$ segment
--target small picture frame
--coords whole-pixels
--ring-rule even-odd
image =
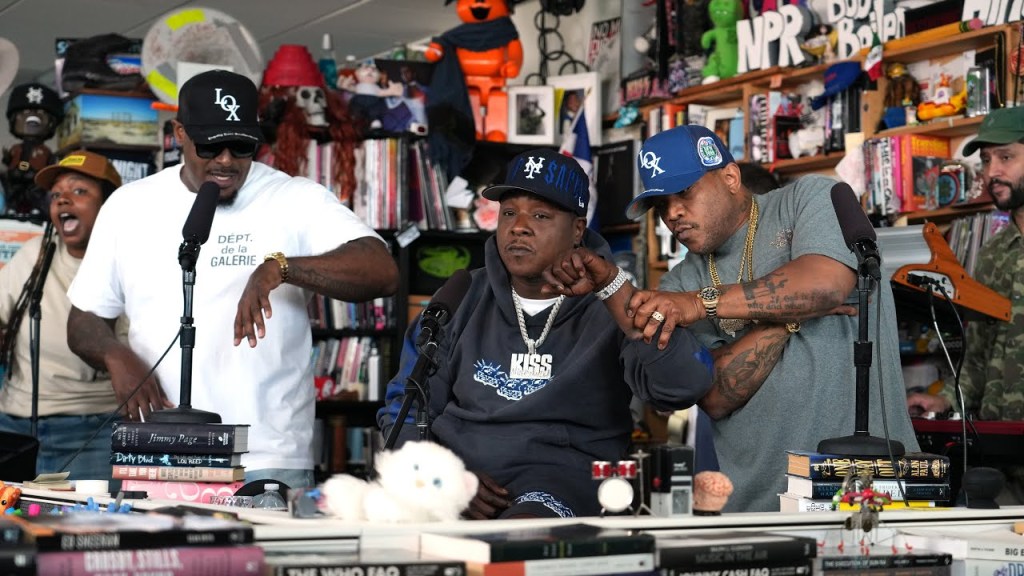
[[[555,117],[554,90],[549,86],[509,86],[508,91],[509,114],[508,143],[531,144],[549,146],[554,144],[556,138],[555,127]]]
[[[723,107],[709,110],[706,115],[704,125],[720,138],[735,160],[744,160],[744,116],[742,108],[736,107]]]
[[[597,146],[601,144],[601,106],[602,98],[600,81],[596,71],[576,74],[547,77],[547,84],[555,89],[555,105],[558,115],[556,130],[556,140],[561,145],[565,140],[565,132],[571,128],[574,110],[583,109],[590,146]]]

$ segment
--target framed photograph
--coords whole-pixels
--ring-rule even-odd
[[[550,146],[556,142],[554,91],[550,86],[509,86],[508,91],[509,112],[508,143],[532,144]]]
[[[716,133],[721,140],[726,145],[734,160],[739,161],[744,159],[745,142],[744,135],[744,117],[742,108],[736,107],[722,107],[708,110],[705,117],[704,126]]]
[[[600,81],[596,71],[577,74],[548,77],[547,82],[555,91],[555,105],[558,115],[556,130],[556,142],[561,145],[565,140],[566,134],[572,132],[577,112],[582,111],[583,116],[578,122],[585,122],[591,147],[601,145],[601,106],[602,98]]]

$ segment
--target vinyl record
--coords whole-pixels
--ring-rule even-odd
[[[11,42],[5,38],[0,37],[0,96],[4,95],[13,82],[18,72],[20,59],[17,47]]]
[[[142,56],[142,72],[152,91],[162,102],[177,105],[177,63],[186,62],[227,67],[240,74],[247,76],[258,86],[261,80],[264,63],[258,44],[250,32],[235,19],[219,11],[207,8],[195,7],[171,12],[160,17],[149,30],[144,38]]]

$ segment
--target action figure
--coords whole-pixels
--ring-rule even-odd
[[[260,113],[267,143],[260,152],[259,160],[291,175],[317,178],[308,174],[308,151],[312,143],[332,143],[330,159],[331,171],[329,182],[322,182],[344,202],[350,198],[356,187],[355,170],[355,146],[360,136],[340,94],[336,90],[326,90],[318,67],[306,48],[300,45],[282,45],[267,66],[260,91]]]
[[[11,133],[22,141],[3,151],[3,163],[7,169],[3,176],[3,186],[6,196],[6,209],[8,213],[19,215],[40,214],[43,210],[42,201],[44,194],[34,183],[35,173],[56,161],[55,155],[44,143],[53,136],[64,115],[64,107],[57,93],[43,84],[29,83],[13,87],[8,103],[7,114]]]
[[[495,141],[507,141],[507,95],[503,89],[507,79],[518,76],[523,62],[523,49],[516,29],[510,18],[510,0],[457,0],[457,14],[464,24],[446,32],[430,44],[424,56],[431,62],[449,62],[454,51],[462,72],[476,126],[477,138]],[[445,78],[435,76],[434,86],[441,86]]]

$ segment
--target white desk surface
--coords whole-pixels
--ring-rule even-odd
[[[851,512],[767,513],[725,514],[718,516],[686,516],[667,518],[648,516],[619,516],[560,519],[531,519],[394,524],[344,522],[330,517],[294,518],[289,513],[165,500],[126,500],[137,510],[150,510],[162,507],[185,505],[198,508],[231,512],[254,525],[255,538],[258,543],[285,546],[289,543],[311,542],[322,551],[345,547],[418,549],[418,535],[423,532],[467,533],[521,530],[554,525],[584,522],[610,528],[644,530],[665,533],[730,530],[761,531],[815,531],[840,528]],[[991,529],[1007,527],[1016,521],[1024,520],[1024,507],[1005,507],[993,510],[950,508],[883,511],[880,515],[881,526],[891,528],[906,526],[983,525]],[[22,493],[27,499],[69,505],[85,500],[89,496],[73,492],[26,489]],[[115,499],[98,495],[94,500],[102,507]]]

